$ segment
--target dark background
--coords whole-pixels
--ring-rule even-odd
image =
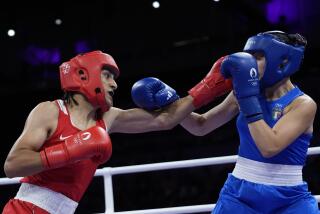
[[[259,32],[278,29],[292,33],[299,32],[308,39],[308,45],[301,71],[292,77],[293,81],[318,103],[320,94],[318,84],[320,79],[319,50],[320,45],[319,20],[320,3],[316,0],[222,0],[218,2],[211,0],[161,0],[159,9],[152,8],[152,1],[146,0],[127,1],[123,0],[93,0],[89,1],[44,1],[36,3],[31,1],[10,1],[0,8],[1,67],[0,94],[2,117],[0,159],[1,167],[11,147],[22,131],[26,117],[35,105],[42,101],[53,100],[62,96],[58,75],[58,66],[78,53],[98,49],[111,54],[115,59],[121,71],[121,76],[117,79],[118,89],[114,97],[114,106],[125,109],[134,107],[130,93],[131,87],[137,80],[149,76],[157,77],[176,89],[180,96],[185,96],[188,90],[203,78],[217,59],[221,56],[242,50],[247,38]],[[119,211],[215,203],[228,172],[232,172],[233,164],[113,176],[115,209]],[[124,134],[112,134],[113,155],[109,162],[104,165],[111,167],[232,155],[237,154],[238,138],[234,120],[204,137],[193,136],[179,126],[169,131],[156,132],[132,135]],[[104,212],[103,180],[99,177],[94,179],[77,209],[77,213]],[[310,191],[314,194],[320,194],[319,156],[309,157],[304,172],[304,179],[309,183]],[[0,207],[2,208],[9,198],[14,197],[19,185],[0,186]],[[317,113],[311,146],[320,146],[319,122],[319,113]],[[223,97],[196,112],[202,113],[213,107],[223,99]],[[10,29],[14,29],[17,34],[13,37],[9,37],[6,32]],[[63,21],[61,25],[54,24],[57,17]],[[0,170],[0,177],[5,177],[3,170]]]

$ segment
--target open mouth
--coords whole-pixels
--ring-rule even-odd
[[[114,91],[109,91],[108,94],[112,97],[114,95]]]

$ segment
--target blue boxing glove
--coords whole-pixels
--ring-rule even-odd
[[[240,107],[240,111],[244,114],[247,119],[248,123],[254,122],[263,118],[262,110],[259,101],[258,97],[260,93],[259,76],[256,59],[252,55],[248,53],[243,52],[239,52],[234,54],[227,56],[222,63],[221,67],[221,71],[222,75],[226,78],[232,77],[233,85],[234,92],[237,99]]]
[[[156,78],[152,77],[147,77],[136,82],[132,87],[131,93],[134,103],[141,108],[143,108],[149,110],[154,110],[166,106],[175,101],[179,99],[179,97],[174,89],[164,83],[160,80]]]

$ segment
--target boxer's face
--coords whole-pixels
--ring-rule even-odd
[[[260,80],[263,76],[265,70],[266,60],[266,59],[263,53],[259,52],[254,53],[252,55],[256,58],[257,62],[258,70],[259,74],[259,78]]]
[[[117,86],[116,82],[114,78],[114,74],[109,70],[107,69],[103,69],[101,73],[101,80],[104,88],[106,101],[109,106],[113,106],[113,100],[112,95],[113,97],[114,92],[117,88]]]

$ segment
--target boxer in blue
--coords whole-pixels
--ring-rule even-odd
[[[312,136],[314,119],[317,107],[315,102],[290,81],[290,76],[298,70],[303,58],[307,41],[299,34],[289,34],[278,31],[269,31],[249,38],[244,48],[244,52],[236,53],[229,56],[222,62],[221,71],[225,77],[231,77],[233,81],[233,93],[229,97],[234,106],[233,114],[239,111],[237,126],[240,139],[239,156],[233,171],[229,176],[221,191],[217,204],[212,214],[230,213],[263,214],[273,214],[306,213],[311,214],[319,212],[317,202],[308,190],[307,184],[302,179],[302,169],[306,160],[308,147]]]
[[[316,112],[317,104],[290,81],[290,76],[298,70],[303,59],[305,47],[307,43],[306,39],[298,34],[289,34],[279,31],[268,31],[249,38],[242,52],[229,55],[222,60],[221,73],[226,78],[231,78],[233,82],[233,90],[222,103],[203,114],[192,113],[180,123],[186,130],[195,135],[202,136],[225,124],[237,115],[237,127],[240,139],[238,158],[233,172],[229,175],[222,189],[218,200],[212,214],[278,214],[301,213],[310,214],[319,213],[317,202],[308,190],[307,184],[302,179],[302,169],[306,160],[308,147],[313,134],[313,123]]]

